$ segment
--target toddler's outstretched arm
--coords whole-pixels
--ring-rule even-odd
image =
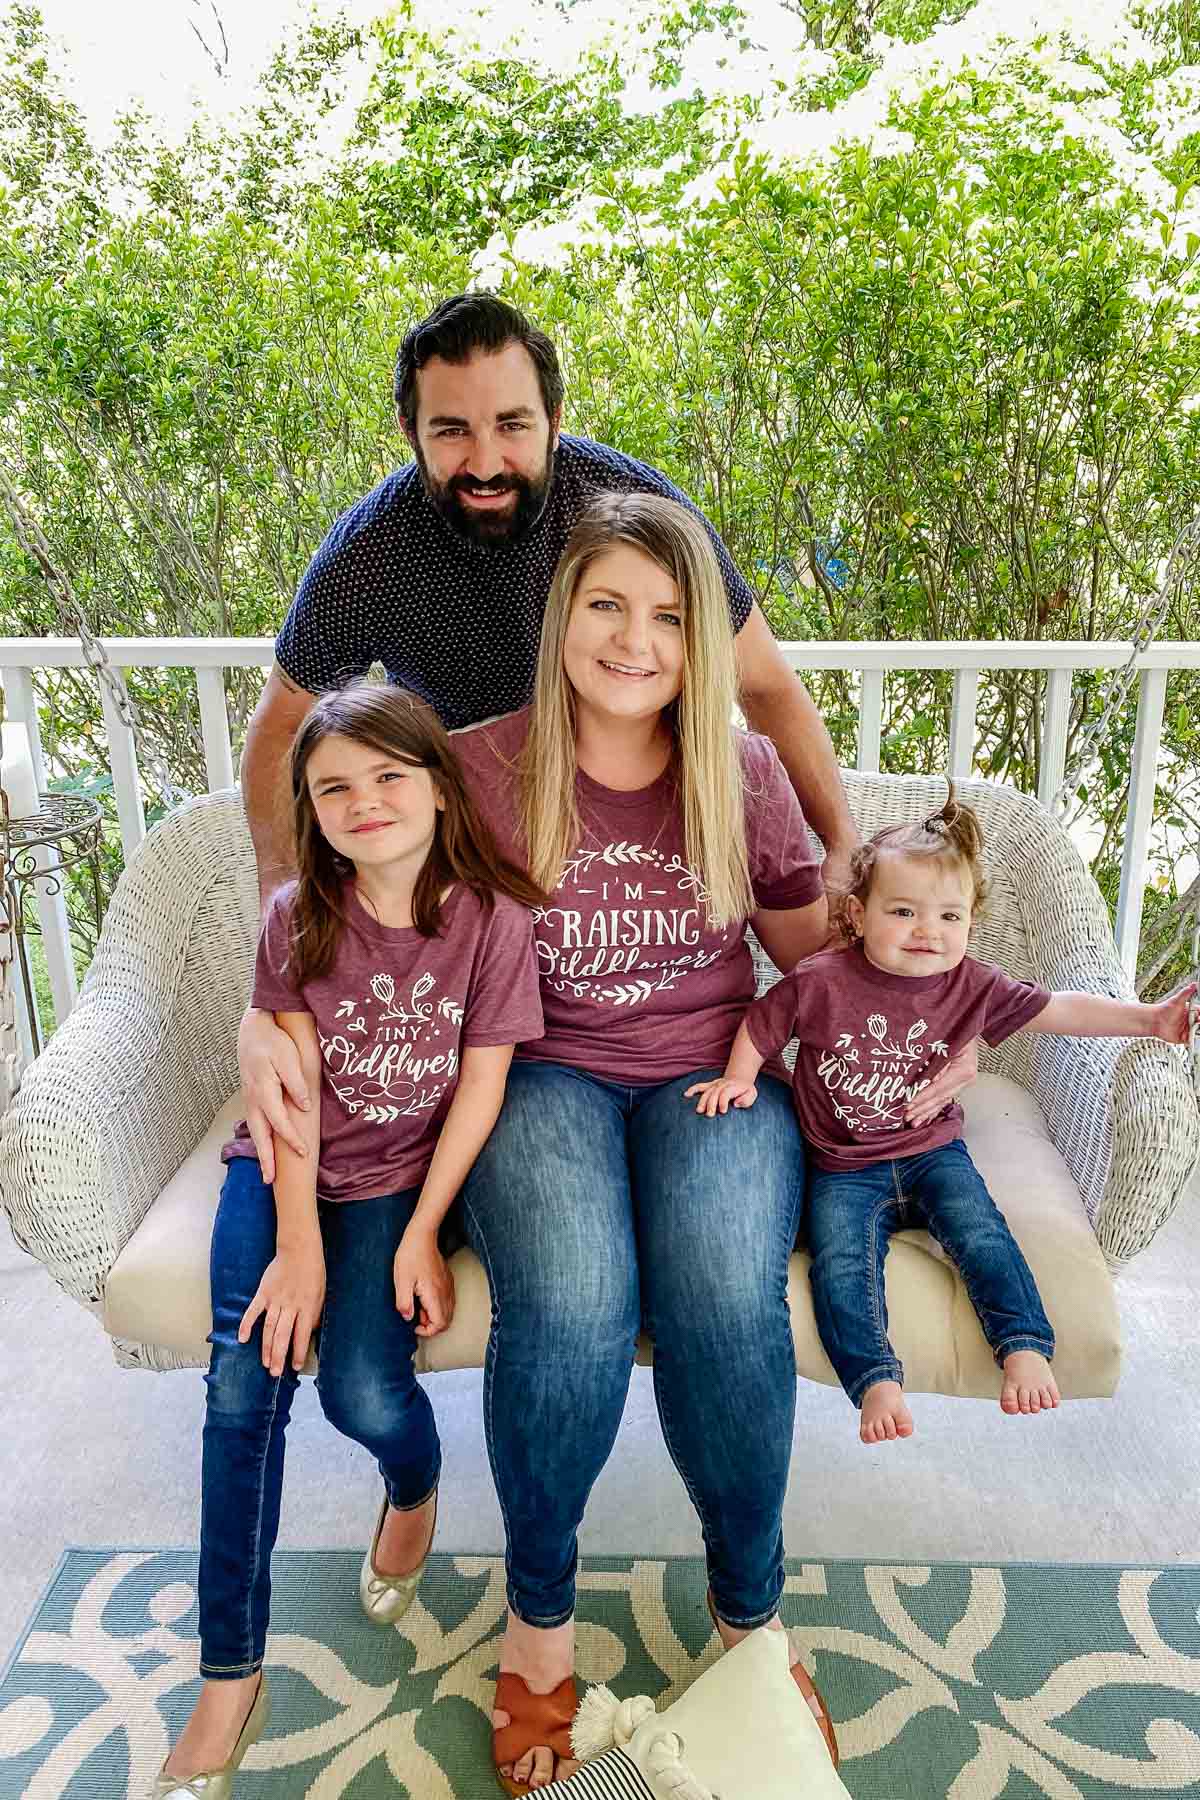
[[[1053,993],[1046,1007],[1021,1029],[1031,1031],[1081,1037],[1121,1036],[1158,1038],[1169,1043],[1184,1044],[1188,1043],[1188,1011],[1197,988],[1193,981],[1163,1001],[1155,1004],[1119,1000],[1085,992],[1061,991]]]
[[[685,1091],[685,1097],[699,1096],[696,1111],[710,1117],[718,1113],[724,1114],[731,1103],[740,1108],[746,1108],[754,1104],[757,1097],[755,1082],[764,1059],[755,1046],[744,1020],[735,1038],[723,1076],[715,1080],[695,1084]]]

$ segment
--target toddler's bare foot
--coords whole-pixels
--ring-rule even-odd
[[[1003,1383],[1000,1403],[1003,1411],[1010,1414],[1029,1414],[1059,1407],[1060,1394],[1048,1360],[1038,1352],[1027,1350],[1011,1352],[1003,1361]]]
[[[860,1438],[865,1443],[876,1443],[911,1436],[914,1428],[912,1416],[899,1383],[889,1380],[875,1383],[867,1391],[862,1400],[860,1424]]]

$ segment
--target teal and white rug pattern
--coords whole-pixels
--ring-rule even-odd
[[[1200,1567],[983,1566],[791,1561],[783,1614],[832,1708],[842,1750],[842,1776],[854,1800],[1108,1800],[1129,1796],[1200,1796]],[[491,1556],[435,1555],[415,1606],[399,1627],[381,1631],[363,1619],[355,1597],[359,1552],[285,1552],[274,1559],[273,1630],[266,1649],[274,1712],[268,1737],[251,1751],[237,1785],[238,1800],[494,1800],[497,1790],[488,1760],[488,1718],[504,1609],[503,1564]],[[196,1691],[195,1555],[177,1551],[67,1552],[0,1681],[0,1797],[18,1800],[143,1800]],[[705,1611],[703,1565],[696,1559],[590,1558],[581,1573],[578,1663],[581,1678],[669,1704],[718,1654]]]

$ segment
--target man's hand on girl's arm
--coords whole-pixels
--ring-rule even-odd
[[[248,1128],[259,1158],[264,1180],[270,1183],[275,1179],[275,1140],[276,1135],[300,1156],[306,1155],[305,1141],[295,1114],[289,1115],[288,1100],[303,1114],[310,1110],[311,1097],[299,1050],[289,1034],[278,1026],[272,1012],[249,1008],[243,1018],[238,1033],[238,1061]]]

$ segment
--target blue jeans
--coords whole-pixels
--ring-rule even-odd
[[[850,1399],[859,1407],[868,1388],[882,1380],[903,1381],[903,1369],[888,1339],[883,1265],[892,1235],[905,1228],[925,1227],[958,1268],[987,1340],[998,1362],[1015,1350],[1031,1349],[1051,1358],[1055,1343],[1031,1271],[960,1138],[923,1154],[881,1162],[864,1169],[833,1172],[815,1169],[810,1172],[807,1223],[812,1262],[810,1274],[816,1320],[824,1347]]]
[[[588,1495],[612,1448],[623,1410],[640,1325],[654,1338],[654,1390],[666,1444],[700,1518],[717,1614],[733,1625],[755,1626],[774,1616],[783,1586],[782,1511],[790,1459],[797,1376],[787,1300],[787,1268],[803,1201],[804,1150],[786,1086],[766,1078],[755,1106],[712,1121],[698,1116],[684,1088],[714,1071],[632,1088],[554,1064],[514,1064],[500,1118],[462,1193],[465,1230],[490,1279],[493,1314],[483,1382],[487,1444],[506,1532],[509,1604],[522,1620],[547,1629],[568,1620],[574,1611],[578,1532]]]
[[[264,1182],[256,1158],[239,1158],[229,1163],[213,1233],[210,1267],[213,1315],[203,1446],[199,1602],[202,1676],[230,1680],[252,1673],[262,1664],[270,1603],[270,1560],[278,1530],[286,1427],[298,1378],[289,1363],[277,1378],[262,1363],[262,1319],[244,1345],[236,1340],[239,1322],[275,1252],[276,1214],[272,1187]],[[415,1326],[396,1311],[392,1269],[394,1255],[420,1194],[417,1187],[384,1197],[318,1206],[326,1266],[326,1294],[320,1328],[318,1392],[325,1415],[338,1430],[368,1448],[377,1459],[390,1502],[401,1510],[418,1507],[438,1484],[441,1450],[432,1409],[413,1372]]]

